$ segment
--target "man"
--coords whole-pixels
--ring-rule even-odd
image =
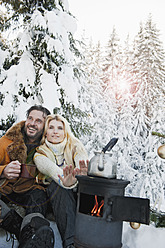
[[[33,164],[33,156],[35,152],[35,148],[40,144],[45,123],[45,119],[48,114],[50,114],[49,110],[41,106],[34,105],[27,112],[27,119],[16,124],[9,129],[4,136],[0,138],[0,211],[0,226],[7,231],[14,233],[19,241],[19,248],[33,248],[31,247],[39,248],[54,247],[54,235],[49,223],[44,217],[46,213],[47,205],[47,197],[45,189],[42,185],[37,184],[35,178],[24,178],[20,177],[21,167],[22,164]],[[10,201],[22,206],[25,208],[25,216],[22,222],[22,218],[15,210],[8,208],[6,203]]]

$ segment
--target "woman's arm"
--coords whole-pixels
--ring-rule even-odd
[[[57,183],[58,179],[58,174],[63,175],[63,170],[59,167],[52,161],[49,158],[42,154],[36,153],[34,157],[34,161],[39,171],[43,174],[48,177],[50,177],[56,181]]]
[[[60,178],[62,178],[64,177],[63,172],[63,168],[62,168],[58,166],[48,158],[44,155],[39,153],[36,153],[34,157],[34,162],[36,165],[39,171],[46,176],[52,178],[56,183],[65,188],[72,188],[76,186],[77,184],[76,182],[76,184],[69,187],[70,186],[65,186]]]

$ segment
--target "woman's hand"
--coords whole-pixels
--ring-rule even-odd
[[[78,173],[76,174],[81,175],[87,175],[88,170],[88,166],[89,162],[87,159],[86,164],[84,160],[80,160],[79,162],[79,166],[80,168]]]
[[[63,177],[59,175],[58,176],[62,182],[65,187],[69,187],[73,185],[77,182],[77,179],[74,177],[77,175],[87,175],[89,161],[87,159],[86,164],[84,160],[80,160],[79,163],[80,169],[78,168],[74,168],[71,164],[70,166],[66,166],[63,170]]]
[[[66,166],[63,170],[63,176],[62,178],[59,174],[58,176],[62,182],[65,187],[69,187],[73,185],[77,182],[77,178],[76,180],[75,175],[77,175],[79,169],[77,170],[78,169],[74,169],[74,168],[71,164],[70,166]]]

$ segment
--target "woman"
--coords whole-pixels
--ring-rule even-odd
[[[34,157],[34,161],[38,169],[42,174],[39,175],[38,179],[44,183],[48,184],[47,191],[51,204],[57,225],[62,238],[64,248],[69,247],[74,247],[74,228],[75,224],[76,202],[72,190],[77,184],[76,174],[85,175],[87,174],[87,168],[88,160],[87,154],[83,145],[73,134],[71,131],[69,124],[66,119],[59,115],[49,115],[46,120],[44,133],[42,138],[41,145],[37,150],[37,152]]]
[[[56,183],[65,188],[74,188],[77,184],[77,179],[75,178],[75,174],[87,174],[87,167],[83,161],[87,161],[88,156],[82,143],[75,137],[71,131],[69,124],[65,118],[59,115],[49,115],[46,120],[44,133],[41,142],[42,145],[37,149],[37,152],[34,157],[34,161],[38,169],[43,175],[39,174],[38,178],[43,180],[44,183],[50,182],[53,179]]]

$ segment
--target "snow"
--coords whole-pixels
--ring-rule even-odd
[[[60,107],[58,91],[58,87],[55,83],[54,81],[54,77],[50,74],[49,74],[43,70],[41,72],[42,77],[41,75],[42,91],[42,95],[44,103],[45,103],[44,106],[50,110],[52,112],[54,108],[54,106]]]
[[[0,76],[0,80],[4,80],[3,85],[0,85],[0,92],[5,95],[3,106],[0,106],[1,117],[2,115],[5,120],[8,115],[14,115],[17,121],[21,119],[23,116],[20,110],[21,106],[27,106],[35,104],[43,104],[52,111],[56,107],[60,107],[59,99],[60,95],[59,91],[61,87],[65,90],[66,100],[75,104],[76,106],[78,103],[78,98],[77,91],[81,88],[78,86],[79,82],[74,79],[73,71],[74,59],[73,54],[69,48],[70,46],[68,38],[69,32],[73,35],[77,27],[74,17],[68,13],[69,9],[68,1],[64,1],[64,9],[67,11],[62,11],[58,1],[56,0],[57,8],[49,11],[45,9],[44,14],[37,10],[31,15],[31,22],[29,23],[29,27],[20,27],[19,32],[14,34],[17,39],[13,43],[12,49],[17,53],[22,53],[18,64],[10,67],[8,71],[2,70]],[[45,42],[47,48],[47,52],[53,57],[57,55],[57,63],[61,64],[60,71],[57,65],[49,61],[54,72],[50,74],[45,71],[42,67],[43,67],[39,60],[34,62],[34,57],[30,54],[29,49],[32,49],[34,41],[33,37],[35,33],[35,27],[39,30],[47,30],[43,32],[44,38],[42,42]],[[27,95],[32,95],[35,97],[26,100],[21,93],[18,96],[17,94],[20,87],[20,93],[24,86]],[[0,64],[1,66],[7,53],[0,49]],[[36,89],[36,72],[39,68],[40,81],[40,85],[38,85],[38,89]],[[56,80],[57,73],[60,86],[57,85]],[[13,102],[16,94],[18,99],[17,103]],[[47,60],[43,57],[44,64],[47,64]],[[41,44],[39,43],[39,49]],[[9,102],[11,103],[9,107]],[[11,36],[12,40],[13,36]]]
[[[18,50],[22,50],[22,55],[18,65],[12,65],[8,71],[2,70],[0,76],[0,81],[4,80],[4,84],[0,84],[0,92],[5,94],[4,104],[0,106],[1,118],[6,119],[8,115],[15,114],[17,122],[25,119],[26,110],[33,104],[42,104],[52,112],[55,107],[60,107],[60,95],[59,90],[61,86],[65,91],[67,101],[78,105],[78,92],[81,88],[79,80],[74,77],[73,69],[74,63],[74,57],[69,47],[68,33],[74,34],[77,27],[76,22],[72,15],[68,14],[69,8],[69,4],[67,0],[63,0],[66,11],[61,11],[61,6],[54,10],[50,11],[45,11],[44,16],[37,10],[33,13],[31,27],[23,32],[19,32],[17,38],[19,39]],[[119,166],[118,171],[118,177],[129,180],[131,182],[126,191],[127,194],[139,197],[146,197],[146,191],[150,192],[154,191],[154,198],[150,195],[147,196],[152,199],[152,205],[157,204],[158,210],[165,211],[164,188],[163,190],[165,177],[162,168],[162,173],[157,171],[163,164],[162,160],[157,158],[156,149],[150,150],[146,157],[148,163],[146,168],[141,153],[144,147],[139,148],[139,150],[134,149],[139,141],[137,138],[138,134],[143,130],[142,122],[143,124],[142,115],[135,119],[127,119],[126,114],[123,118],[123,124],[118,132],[119,139],[119,143],[115,149],[114,152],[118,159]],[[40,70],[40,78],[39,93],[36,97],[25,100],[22,95],[18,95],[18,88],[22,89],[21,84],[26,88],[26,92],[35,93],[35,85],[34,85],[36,73],[34,69],[33,59],[27,47],[32,44],[32,36],[34,33],[33,26],[43,29],[48,29],[43,40],[47,45],[47,51],[53,54],[55,50],[59,55],[59,64],[61,57],[65,59],[65,63],[61,64],[60,66],[52,65],[53,73],[49,73],[41,67]],[[89,119],[98,131],[94,141],[91,137],[88,143],[88,148],[94,147],[90,151],[90,158],[95,147],[101,147],[109,138],[109,136],[116,134],[116,130],[112,130],[113,121],[117,123],[118,120],[115,120],[115,113],[109,114],[111,109],[104,105],[98,92],[94,90],[97,86],[90,84],[88,92],[95,97],[90,98],[89,95],[85,95],[87,103],[93,107],[94,111],[90,113]],[[124,222],[123,227],[123,248],[156,248],[165,248],[164,244],[165,228],[157,228],[151,223],[149,226],[143,225],[137,230],[133,230],[128,223]],[[160,122],[163,122],[162,111],[159,109],[156,117],[157,123],[154,127],[156,131],[161,129]],[[4,59],[10,53],[0,49],[0,67],[2,66]],[[158,141],[154,142],[154,138],[150,138],[144,146],[152,147],[158,145]],[[129,157],[137,166],[141,166],[143,170],[134,169],[129,166]],[[5,235],[0,241],[0,248],[9,247],[5,240]],[[137,127],[137,135],[131,137],[131,128]],[[14,103],[13,99],[14,94],[18,96],[20,102]],[[93,69],[90,60],[85,69]],[[152,175],[146,173],[151,167],[154,172]],[[60,241],[55,244],[55,248],[61,248]],[[85,103],[82,102],[81,107],[85,109]],[[122,137],[127,137],[127,142],[123,141]],[[58,80],[59,86],[56,82],[56,77],[58,73]],[[13,45],[13,51],[17,51],[15,45]],[[94,119],[94,115],[97,111],[98,116]],[[43,62],[48,63],[44,56]],[[37,59],[38,66],[42,65]],[[112,93],[108,98],[113,98]],[[130,154],[135,154],[131,159]],[[159,196],[156,196],[159,188]],[[52,33],[55,39],[50,36]],[[129,112],[133,111],[130,107]],[[95,80],[96,84],[99,81]],[[95,64],[96,73],[97,68]],[[146,97],[144,94],[144,101]]]
[[[163,248],[165,247],[164,240],[165,232],[165,228],[155,228],[151,223],[149,226],[145,225],[141,225],[139,229],[132,229],[129,224],[130,223],[124,222],[123,227],[123,247],[121,248],[157,248]]]
[[[72,103],[77,104],[78,104],[78,94],[77,96],[78,89],[77,85],[73,79],[73,73],[69,73],[70,69],[67,66],[63,65],[62,67],[62,71],[59,76],[59,81],[63,88],[65,88],[66,94]],[[72,84],[69,83],[72,82]],[[70,87],[67,86],[70,85]]]

